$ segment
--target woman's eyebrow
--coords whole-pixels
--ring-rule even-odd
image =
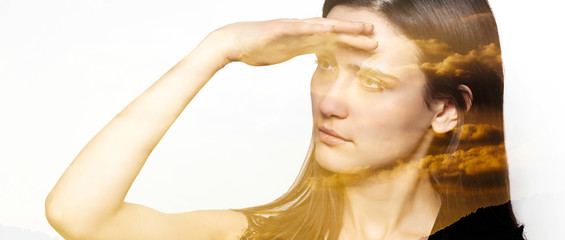
[[[383,72],[381,70],[374,68],[364,66],[362,67],[359,66],[354,64],[349,64],[348,67],[352,69],[356,70],[358,75],[372,76],[383,79],[384,80],[392,81],[398,83],[400,83],[400,79],[397,77],[395,75]]]

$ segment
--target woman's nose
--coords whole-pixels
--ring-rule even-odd
[[[334,117],[336,118],[343,119],[347,117],[349,113],[346,101],[345,102],[346,97],[345,94],[346,86],[344,86],[337,81],[327,92],[320,93],[320,101],[318,104],[319,111],[321,112],[322,116],[326,118],[330,118]]]

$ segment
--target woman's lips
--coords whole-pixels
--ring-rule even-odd
[[[352,142],[351,141],[339,135],[339,134],[332,130],[323,126],[319,128],[319,132],[318,136],[320,140],[321,141],[326,144],[329,145],[333,146],[341,144],[348,142]]]

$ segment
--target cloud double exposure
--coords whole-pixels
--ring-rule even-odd
[[[478,65],[486,66],[491,70],[498,72],[502,62],[500,49],[497,45],[493,43],[486,45],[482,45],[464,54],[451,51],[450,46],[445,43],[440,42],[434,39],[427,40],[415,41],[422,51],[432,55],[420,67],[423,71],[431,72],[438,76],[453,77],[463,77],[473,72],[475,67]]]
[[[448,189],[452,192],[463,191],[467,194],[473,192],[473,194],[485,194],[503,190],[502,185],[505,182],[500,178],[507,170],[506,155],[504,143],[503,131],[501,127],[488,124],[466,124],[462,126],[459,139],[467,143],[467,147],[458,150],[451,154],[442,153],[436,154],[431,153],[423,159],[423,166],[429,171],[430,175],[437,179],[442,188]],[[449,135],[439,136],[441,144],[448,144]],[[481,189],[470,190],[480,185]],[[464,188],[456,188],[457,184]],[[460,181],[464,178],[464,182]]]
[[[466,151],[459,150],[450,156],[446,154],[431,155],[426,157],[424,161],[431,174],[442,177],[451,177],[463,174],[470,176],[477,175],[493,171],[500,171],[506,169],[506,160],[504,146],[505,145],[501,144],[496,146],[490,145],[472,148]]]
[[[470,141],[475,143],[496,144],[500,144],[503,140],[503,133],[502,128],[489,124],[466,124],[462,126],[460,138],[461,140],[465,140]]]

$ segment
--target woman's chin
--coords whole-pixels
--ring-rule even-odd
[[[380,170],[388,170],[394,168],[399,165],[403,161],[392,160],[396,158],[384,159],[369,159],[346,155],[333,151],[329,151],[317,148],[314,153],[314,159],[321,168],[334,173],[351,175],[360,174],[366,174]]]
[[[371,166],[367,164],[356,164],[353,159],[336,156],[332,154],[332,156],[327,156],[331,154],[327,154],[318,152],[314,152],[314,158],[319,166],[328,171],[336,173],[345,174],[356,174],[366,172]]]

